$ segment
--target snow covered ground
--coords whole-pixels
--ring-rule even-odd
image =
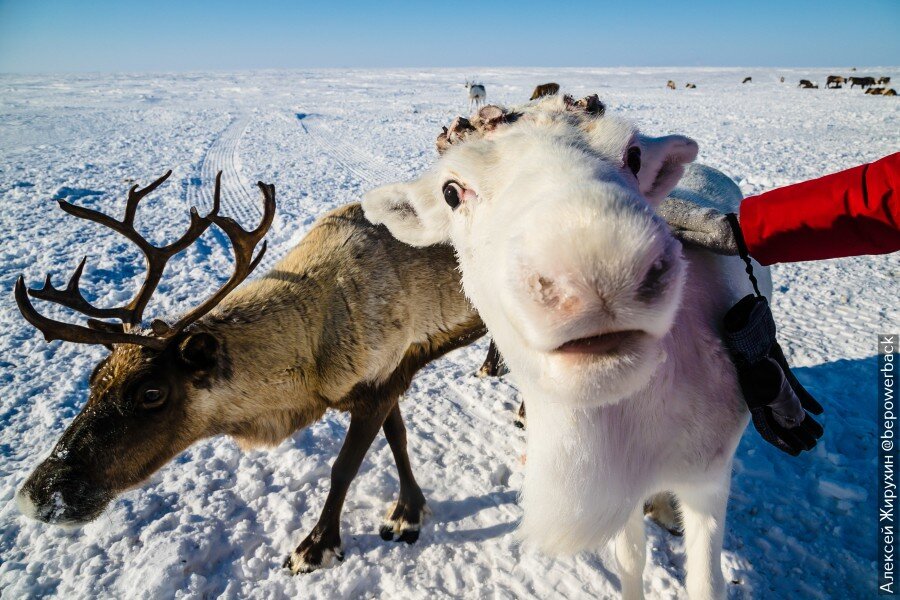
[[[52,595],[60,597],[555,598],[615,597],[619,584],[610,550],[559,558],[545,557],[515,541],[523,434],[511,425],[518,398],[512,381],[475,379],[486,342],[456,352],[422,371],[403,401],[414,469],[435,514],[415,546],[383,542],[376,533],[381,517],[398,488],[392,458],[383,437],[376,441],[349,494],[343,517],[344,562],[332,569],[292,578],[280,568],[282,560],[312,527],[325,500],[328,473],[349,422],[335,413],[271,450],[242,454],[228,438],[198,442],[142,486],[123,495],[95,522],[74,532],[27,521],[15,509],[14,492],[83,405],[89,370],[105,352],[99,348],[47,342],[18,315],[10,291],[19,272],[36,286],[47,271],[61,284],[84,253],[89,257],[84,282],[96,303],[116,304],[130,296],[141,276],[137,252],[113,233],[65,216],[51,199],[63,198],[118,213],[131,180],[147,183],[171,167],[175,174],[141,212],[140,227],[158,242],[181,234],[190,204],[208,205],[213,174],[225,169],[226,211],[250,226],[258,216],[257,179],[276,184],[280,211],[270,236],[269,263],[299,240],[316,216],[381,183],[408,177],[430,164],[439,127],[467,110],[463,80],[475,75],[486,84],[489,102],[510,103],[526,100],[535,84],[555,80],[577,97],[596,91],[612,111],[631,117],[649,134],[682,133],[699,140],[702,160],[732,175],[746,195],[856,165],[899,150],[900,100],[849,90],[798,90],[800,77],[820,82],[843,69],[616,69],[413,70],[34,76],[0,76],[0,477],[0,595],[7,598]],[[814,452],[792,460],[747,431],[736,458],[723,565],[731,598],[861,598],[875,594],[876,333],[900,330],[897,298],[900,256],[775,267],[775,309],[782,342],[798,376],[825,406],[825,436]],[[227,252],[220,239],[210,235],[174,262],[147,315],[174,313],[189,306],[228,274]],[[683,542],[650,523],[645,586],[650,597],[683,598]],[[896,68],[860,68],[859,75],[900,77]]]

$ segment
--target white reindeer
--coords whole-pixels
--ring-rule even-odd
[[[686,588],[691,599],[724,598],[726,591],[720,561],[733,455],[749,417],[733,367],[720,340],[719,325],[725,312],[750,289],[740,260],[682,247],[653,209],[669,194],[730,212],[742,201],[739,188],[725,176],[709,167],[684,167],[696,158],[698,145],[686,136],[644,137],[630,123],[603,114],[603,105],[594,95],[576,103],[571,98],[551,97],[515,112],[488,105],[471,122],[458,120],[442,136],[446,152],[419,180],[385,186],[366,195],[363,205],[367,219],[385,224],[398,239],[418,246],[450,241],[456,247],[465,290],[488,327],[528,403],[527,464],[522,501],[524,513],[520,534],[546,551],[561,553],[598,549],[614,537],[624,598],[643,598],[642,572],[645,565],[644,500],[663,491],[673,491],[680,503],[686,539]],[[771,295],[771,281],[765,269],[757,268],[765,295]]]
[[[468,94],[470,111],[479,109],[486,103],[486,90],[484,85],[472,82],[467,80],[465,84]]]

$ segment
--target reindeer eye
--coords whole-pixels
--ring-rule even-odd
[[[445,201],[452,209],[456,209],[460,205],[463,192],[462,188],[456,181],[447,181],[443,187],[443,194]]]
[[[152,409],[157,408],[163,405],[167,398],[167,393],[165,388],[154,384],[146,384],[138,389],[136,400],[140,407],[144,409]]]
[[[626,157],[626,163],[629,169],[637,177],[641,167],[641,151],[639,146],[633,146],[628,149]]]

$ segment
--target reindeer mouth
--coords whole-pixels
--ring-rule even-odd
[[[93,520],[103,513],[116,494],[106,486],[84,478],[76,469],[51,456],[39,465],[17,492],[16,501],[21,513],[28,517],[45,523],[67,527],[78,526]]]
[[[554,350],[554,353],[570,355],[610,355],[618,353],[631,341],[644,334],[640,330],[625,330],[596,335],[577,339],[566,342]]]
[[[73,489],[46,491],[37,494],[41,498],[35,498],[35,494],[26,485],[16,495],[16,502],[21,513],[26,516],[45,523],[65,527],[77,527],[92,521],[102,514],[113,497],[111,493],[101,489],[95,489],[90,491]]]

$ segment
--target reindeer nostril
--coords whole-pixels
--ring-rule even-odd
[[[671,267],[671,261],[661,257],[655,261],[648,271],[643,281],[637,291],[637,297],[643,301],[648,302],[656,298],[665,290],[667,283],[666,276]]]
[[[547,308],[565,312],[576,310],[580,304],[577,294],[572,294],[565,284],[543,275],[534,274],[526,277],[526,289],[531,298],[537,303]]]
[[[527,287],[530,294],[537,302],[553,307],[557,304],[559,299],[557,293],[553,280],[540,275],[535,274],[528,277],[527,282]]]

